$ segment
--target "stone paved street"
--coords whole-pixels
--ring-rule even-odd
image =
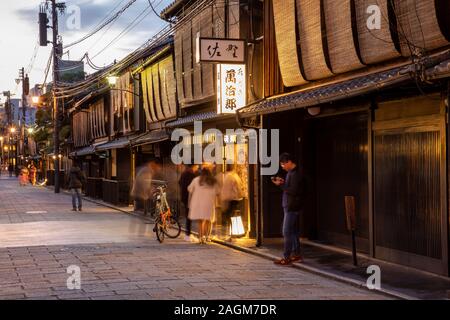
[[[51,190],[40,187],[19,187],[16,179],[0,179],[0,299],[387,299],[384,296],[289,267],[278,267],[268,260],[214,244],[202,246],[185,242],[180,239],[167,241],[163,245],[157,242],[149,224],[145,224],[138,218],[84,201],[84,212],[72,212],[70,195],[65,194],[55,195]],[[69,276],[67,269],[71,264],[81,268],[81,290],[69,290],[66,283]]]

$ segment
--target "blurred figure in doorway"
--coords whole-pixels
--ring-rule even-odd
[[[190,194],[188,190],[189,186],[197,175],[198,169],[198,165],[186,164],[184,170],[180,177],[179,183],[181,195],[181,201],[183,205],[186,216],[186,231],[185,240],[189,242],[193,240],[191,236],[191,230],[192,222],[189,218],[189,196]]]
[[[229,163],[226,167],[226,172],[223,179],[222,190],[221,194],[222,204],[222,209],[224,214],[223,218],[226,232],[227,236],[226,240],[231,242],[231,235],[230,231],[231,223],[231,218],[235,210],[238,210],[240,202],[243,200],[243,195],[244,193],[242,180],[241,179],[235,170],[235,166]]]
[[[220,193],[220,188],[216,178],[212,175],[212,166],[208,165],[203,165],[201,171],[200,176],[194,178],[190,185],[187,187],[190,194],[189,209],[189,219],[200,222],[199,231],[199,243],[204,244],[206,243],[211,224],[214,220],[215,214],[215,208],[216,198]]]

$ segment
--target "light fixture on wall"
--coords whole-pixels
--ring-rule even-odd
[[[322,108],[318,107],[307,108],[308,113],[312,116],[316,116],[320,114],[321,113],[321,109]]]
[[[116,76],[108,76],[107,79],[109,85],[113,87],[116,86],[118,79],[118,77]]]

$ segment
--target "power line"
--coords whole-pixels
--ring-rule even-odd
[[[152,12],[145,13],[150,7],[148,6],[145,10],[140,13],[130,24],[113,39],[104,47],[93,56],[92,59],[94,59],[102,53],[113,44],[119,40],[121,38],[127,33],[135,27]],[[141,18],[137,23],[135,22],[140,18]],[[142,18],[140,16],[144,15]]]
[[[97,27],[92,31],[80,39],[69,44],[64,46],[64,50],[65,49],[80,43],[89,38],[108,25],[118,18],[124,12],[136,2],[136,0],[131,0],[123,7],[110,18],[108,19]]]
[[[98,84],[105,76],[119,72],[123,67],[127,66],[130,62],[139,60],[146,56],[152,50],[169,38],[168,37],[173,36],[174,32],[183,27],[186,22],[191,20],[196,15],[206,7],[212,4],[214,0],[203,0],[193,4],[192,9],[184,15],[180,17],[175,25],[169,24],[167,25],[155,35],[144,43],[139,47],[118,63],[104,70],[98,72],[84,80],[63,88],[58,88],[57,94],[59,98],[71,97],[82,92],[92,86]]]

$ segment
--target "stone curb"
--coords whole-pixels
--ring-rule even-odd
[[[358,288],[368,290],[366,291],[375,292],[391,297],[403,300],[418,300],[420,299],[391,290],[382,288],[378,290],[372,290],[367,287],[366,283],[353,279],[334,274],[308,265],[298,263],[294,263],[291,267],[330,279],[351,285]],[[267,260],[273,261],[280,258],[271,254],[267,253],[258,252],[254,250],[217,239],[211,239],[214,244],[226,247],[263,258]],[[127,211],[115,206],[104,203],[85,196],[83,196],[83,199],[89,202],[97,204],[97,205],[107,207],[125,214],[134,216],[143,220],[146,222],[152,222],[152,220],[144,217],[134,212]],[[66,194],[70,194],[67,190],[62,192]],[[183,228],[182,228],[183,232],[187,231]],[[191,232],[192,234],[196,234],[195,232]]]

